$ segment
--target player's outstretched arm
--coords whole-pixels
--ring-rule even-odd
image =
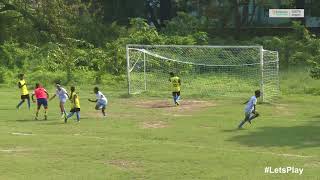
[[[99,100],[95,99],[97,100],[88,99],[89,102],[97,102]]]
[[[46,90],[45,92],[47,96],[48,99],[50,97],[48,92]]]
[[[34,94],[32,94],[31,98],[34,103],[35,101],[34,96],[36,95]]]
[[[77,95],[74,95],[73,100],[74,103],[77,97]]]
[[[56,94],[55,94],[49,99],[50,101],[56,97]],[[48,97],[49,97],[49,96],[48,95]]]
[[[247,101],[242,104],[246,104],[250,101],[248,99]]]
[[[22,84],[19,82],[18,85],[19,88],[21,88],[26,85],[26,83]]]

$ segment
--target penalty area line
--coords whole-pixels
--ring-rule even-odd
[[[10,134],[14,135],[27,136],[31,136],[36,134],[28,133],[23,133],[17,132],[13,132]]]

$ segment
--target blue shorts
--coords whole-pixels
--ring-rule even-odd
[[[107,102],[105,103],[101,102],[97,102],[96,107],[96,109],[102,109],[106,108],[107,104]]]
[[[37,99],[37,104],[39,108],[42,104],[45,108],[49,106],[48,105],[47,99],[43,98],[39,98],[41,99]]]

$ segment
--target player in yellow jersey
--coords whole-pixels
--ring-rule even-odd
[[[175,105],[178,106],[180,105],[179,101],[180,99],[181,83],[181,81],[179,77],[177,76],[172,72],[170,72],[170,76],[169,80],[172,84],[172,94]]]
[[[71,92],[70,96],[71,106],[72,106],[70,112],[66,117],[65,115],[65,119],[64,122],[67,123],[67,120],[71,117],[76,113],[77,118],[77,122],[80,122],[80,102],[78,94],[75,92],[75,88],[73,85],[71,88]]]
[[[23,103],[24,103],[26,99],[27,101],[27,102],[29,110],[30,110],[30,97],[27,86],[26,81],[24,79],[24,74],[19,74],[18,78],[19,76],[18,87],[20,88],[21,92],[21,100],[17,106],[15,107],[18,109],[20,108]]]

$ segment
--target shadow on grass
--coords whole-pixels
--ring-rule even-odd
[[[123,94],[121,94],[120,93],[119,98],[128,99],[132,97],[133,97],[133,96],[127,93]]]
[[[320,115],[316,115],[314,116],[311,117],[315,119],[320,119]]]
[[[28,119],[20,119],[18,120],[14,120],[17,122],[33,122],[42,121],[42,120]]]
[[[258,147],[256,146],[265,147],[276,147],[289,146],[295,148],[303,148],[320,147],[320,137],[319,133],[320,127],[320,121],[315,122],[300,126],[286,127],[265,127],[259,128],[251,132],[245,131],[249,134],[241,135],[237,135],[229,139],[228,141],[237,142],[244,145],[251,147]],[[230,133],[235,131],[231,130],[226,130],[223,132],[228,132]]]
[[[59,125],[66,124],[62,121],[53,121],[45,123],[42,125]]]
[[[51,119],[46,120],[42,119],[35,120],[34,118],[30,119],[19,119],[14,121],[19,122],[37,122],[42,123],[56,121],[54,120],[49,120]]]
[[[226,129],[222,131],[225,132],[236,132],[248,130],[244,128],[238,129],[240,128],[235,128],[233,129]]]
[[[16,108],[0,108],[0,111],[12,111],[16,110]]]

